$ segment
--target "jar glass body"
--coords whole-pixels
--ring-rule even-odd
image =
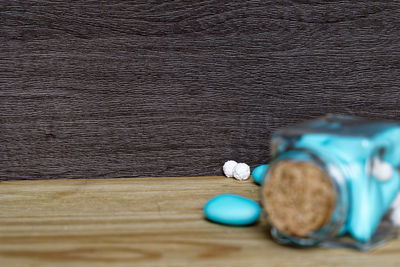
[[[396,122],[378,121],[372,121],[362,118],[347,116],[329,115],[319,119],[295,125],[278,131],[273,135],[271,147],[272,159],[263,179],[263,192],[273,168],[283,162],[307,162],[317,167],[325,173],[329,180],[335,193],[335,204],[331,217],[319,228],[302,237],[284,233],[272,224],[271,233],[276,240],[281,243],[305,246],[312,246],[348,233],[354,238],[356,248],[363,249],[368,249],[394,237],[393,226],[385,227],[383,233],[379,227],[383,215],[387,212],[400,187],[400,176],[397,166],[400,166],[400,124]],[[387,180],[383,181],[377,178],[375,163],[383,163],[392,166],[394,171]],[[267,208],[269,204],[262,195],[263,205]]]

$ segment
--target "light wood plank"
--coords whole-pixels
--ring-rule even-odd
[[[264,266],[268,264],[275,266],[358,266],[400,266],[400,240],[396,240],[374,251],[366,253],[342,249],[295,249],[276,245],[268,236],[264,219],[256,225],[247,227],[228,227],[209,222],[204,219],[202,209],[207,200],[213,196],[223,193],[233,193],[259,200],[259,187],[250,181],[242,182],[220,177],[184,177],[180,178],[162,178],[51,180],[33,181],[0,181],[0,266],[69,266],[73,265],[92,266],[185,266],[192,265],[223,266]]]

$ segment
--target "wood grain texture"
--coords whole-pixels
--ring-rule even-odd
[[[251,1],[73,1],[0,1],[0,179],[31,179],[54,178],[219,175],[224,160],[233,159],[255,166],[267,162],[269,155],[269,138],[273,130],[291,123],[329,113],[340,113],[400,120],[400,1]]]
[[[263,219],[257,224],[247,227],[230,227],[211,223],[203,218],[203,207],[210,197],[223,193],[235,193],[259,201],[259,187],[250,181],[241,182],[221,177],[163,178],[122,179],[70,179],[35,181],[0,181],[0,265],[5,266],[177,266],[351,266],[400,266],[400,240],[395,240],[371,252],[361,252],[343,249],[296,249],[279,246],[268,237],[266,223]]]

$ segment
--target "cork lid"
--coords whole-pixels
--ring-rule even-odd
[[[335,206],[336,195],[335,190],[327,174],[319,167],[315,164],[309,162],[287,161],[279,162],[270,167],[268,179],[263,188],[262,195],[264,203],[264,208],[268,215],[271,224],[280,232],[291,236],[304,237],[320,228],[331,219]]]

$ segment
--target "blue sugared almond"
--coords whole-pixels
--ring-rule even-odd
[[[267,171],[268,165],[269,164],[264,164],[266,165],[262,165],[255,168],[252,173],[252,176],[255,182],[260,185],[262,184],[265,173]]]
[[[204,207],[204,213],[207,219],[214,222],[222,224],[237,226],[241,226],[248,225],[255,223],[259,218],[261,213],[261,209],[257,202],[247,198],[241,196],[230,194],[223,194],[212,198],[208,201]]]

